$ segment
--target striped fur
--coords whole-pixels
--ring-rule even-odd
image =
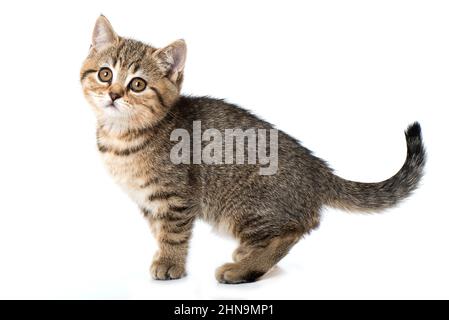
[[[185,59],[185,44],[180,40],[160,49],[116,35],[106,18],[99,17],[94,31],[92,48],[81,69],[80,78],[85,96],[98,118],[97,141],[98,150],[110,174],[138,205],[150,225],[159,245],[150,270],[154,279],[175,279],[184,276],[188,245],[195,219],[200,218],[238,239],[240,244],[233,254],[234,261],[217,269],[216,279],[224,283],[237,283],[254,281],[264,274],[283,258],[298,240],[319,226],[321,208],[326,205],[351,210],[370,212],[392,207],[407,197],[416,189],[423,174],[425,155],[419,123],[414,124],[406,130],[408,154],[404,165],[397,174],[383,182],[370,184],[348,181],[335,175],[323,160],[316,157],[297,141],[281,131],[279,133],[278,172],[271,176],[259,176],[260,165],[237,165],[173,164],[170,160],[170,151],[176,142],[170,141],[170,134],[175,129],[184,129],[192,135],[192,122],[201,120],[202,130],[213,128],[223,133],[228,128],[253,129],[272,129],[271,125],[243,109],[224,101],[205,97],[186,97],[180,95]],[[128,83],[135,75],[147,81],[147,88],[140,93],[131,92]],[[106,66],[113,72],[113,80],[109,83],[100,82],[96,72]],[[112,104],[109,93],[113,91],[121,96]]]

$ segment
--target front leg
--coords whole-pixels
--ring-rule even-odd
[[[150,272],[153,278],[157,280],[165,280],[178,279],[186,275],[185,267],[188,250],[188,243],[191,236],[194,220],[194,216],[189,213],[186,207],[178,206],[180,207],[170,207],[167,211],[162,214],[152,215],[151,213],[146,214],[149,219],[151,228],[159,245],[159,249],[154,256],[152,264],[150,268]]]

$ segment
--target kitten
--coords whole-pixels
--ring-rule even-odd
[[[158,280],[176,279],[184,276],[188,245],[195,219],[200,218],[220,229],[224,229],[239,240],[239,246],[233,253],[233,263],[227,263],[216,270],[216,279],[223,283],[238,283],[255,281],[280,261],[298,240],[320,225],[320,208],[328,206],[350,210],[373,212],[392,207],[405,198],[416,188],[423,174],[425,155],[419,123],[414,123],[406,130],[407,156],[404,166],[392,177],[380,183],[363,183],[348,181],[335,175],[323,160],[316,157],[293,138],[282,132],[278,131],[278,169],[274,175],[260,175],[261,164],[204,164],[174,163],[169,156],[176,142],[169,138],[176,128],[192,134],[194,121],[201,121],[202,130],[213,128],[222,133],[229,128],[271,130],[272,126],[246,111],[225,101],[204,97],[189,97],[180,95],[186,57],[186,43],[181,39],[165,47],[158,49],[134,40],[118,37],[106,17],[100,16],[95,25],[90,51],[82,67],[80,75],[83,92],[98,118],[97,140],[98,149],[111,175],[138,205],[149,222],[159,245],[150,269],[151,275]]]

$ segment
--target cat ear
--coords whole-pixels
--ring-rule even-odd
[[[100,15],[97,20],[93,31],[92,38],[92,49],[97,49],[97,50],[118,42],[118,36],[113,29],[112,26],[106,17],[102,15]]]
[[[163,48],[156,50],[153,54],[153,56],[161,67],[167,74],[171,81],[176,82],[179,80],[182,75],[184,68],[186,59],[186,55],[187,51],[186,44],[184,40],[180,39]]]

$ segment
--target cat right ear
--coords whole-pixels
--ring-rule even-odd
[[[180,39],[163,48],[156,50],[153,55],[158,63],[161,67],[167,74],[172,81],[177,82],[181,78],[182,80],[182,74],[184,69],[186,58],[186,44],[184,40]]]
[[[101,50],[101,49],[118,42],[119,38],[113,29],[111,24],[108,20],[104,15],[100,15],[97,20],[93,31],[91,49],[97,50]]]

